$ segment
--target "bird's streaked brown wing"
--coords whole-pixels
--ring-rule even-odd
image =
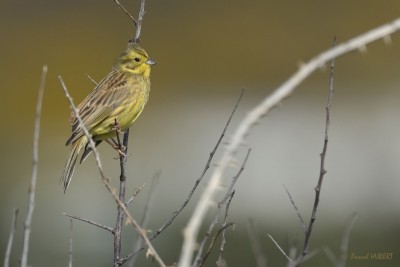
[[[126,84],[126,80],[125,73],[117,71],[113,71],[107,75],[95,88],[78,106],[79,114],[88,130],[89,131],[99,123],[109,116],[112,112],[117,107],[129,96],[130,92]],[[83,135],[82,130],[78,127],[79,123],[74,113],[72,113],[71,117],[72,133],[71,137],[67,141],[66,145],[70,144]]]

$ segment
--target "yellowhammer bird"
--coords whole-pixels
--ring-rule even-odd
[[[146,51],[137,45],[130,43],[124,53],[119,57],[112,70],[104,79],[100,81],[91,93],[77,106],[79,114],[97,146],[101,142],[115,136],[117,124],[120,131],[126,131],[134,122],[141,113],[149,98],[150,84],[150,72],[151,68],[156,62],[148,57]],[[85,148],[80,160],[81,164],[91,152],[88,140],[79,126],[79,122],[72,111],[71,119],[72,131],[71,137],[67,140],[66,145],[71,145],[71,150],[61,177],[65,191],[70,183],[80,151]]]

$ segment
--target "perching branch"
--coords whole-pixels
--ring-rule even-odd
[[[126,164],[127,158],[129,133],[129,129],[127,129],[124,134],[123,142],[122,146],[118,139],[119,150],[123,151],[120,155],[120,172],[119,201],[125,206],[119,205],[117,209],[117,221],[114,230],[114,267],[120,266],[121,252],[121,242],[122,228],[124,217],[124,208],[126,209],[125,201],[126,181]],[[144,8],[145,0],[141,0],[141,5],[137,21],[133,18],[125,8],[120,4],[118,0],[114,0],[125,12],[133,21],[136,28],[136,33],[134,38],[133,43],[139,43],[143,18],[145,12]],[[117,133],[117,139],[119,136],[117,131]],[[117,121],[114,123],[117,125]],[[127,43],[129,44],[132,40]]]
[[[374,41],[381,39],[392,34],[400,29],[400,18],[392,22],[367,32],[333,48],[332,48],[310,60],[310,62],[301,66],[299,70],[278,88],[269,96],[264,99],[258,106],[251,110],[235,131],[230,142],[215,169],[206,188],[201,196],[190,220],[184,231],[184,239],[178,267],[186,267],[190,266],[193,251],[195,247],[199,229],[209,207],[220,185],[225,170],[233,160],[240,146],[255,124],[273,108],[294,91],[296,87],[312,73],[329,61],[351,51],[359,49]]]
[[[119,193],[119,201],[125,205],[126,178],[126,167],[128,148],[129,133],[129,129],[127,129],[124,134],[123,140],[122,144],[120,143],[118,130],[116,130],[116,133],[118,140],[119,151],[123,151],[119,153],[120,168]],[[116,267],[120,266],[118,262],[121,257],[121,241],[122,229],[124,218],[124,211],[122,206],[118,205],[117,210],[117,219],[115,227],[113,231],[114,237],[114,266]]]
[[[40,127],[40,122],[44,90],[47,72],[47,67],[45,64],[42,69],[42,73],[41,78],[38,95],[36,108],[33,139],[33,153],[32,174],[29,189],[29,197],[28,208],[26,218],[24,225],[23,247],[21,261],[21,267],[28,267],[28,259],[29,245],[31,226],[34,208],[35,202],[36,182],[37,178],[38,162],[38,151]]]

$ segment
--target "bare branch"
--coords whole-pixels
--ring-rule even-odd
[[[119,192],[118,197],[120,202],[126,207],[125,202],[126,180],[126,165],[127,159],[126,155],[128,152],[129,128],[125,131],[123,140],[122,145],[119,138],[119,131],[117,126],[118,124],[117,120],[115,120],[116,130],[116,134],[118,142],[119,151],[123,151],[123,153],[119,153],[120,169],[120,175]],[[121,239],[122,231],[122,227],[124,219],[124,213],[123,206],[118,205],[117,210],[117,219],[115,227],[113,232],[114,234],[114,266],[116,267],[120,266],[119,262],[121,251],[122,240]]]
[[[70,222],[70,230],[69,247],[69,254],[68,267],[72,267],[73,265],[73,220],[71,217]]]
[[[334,76],[335,58],[333,58],[331,63],[329,81],[329,92],[328,99],[326,107],[326,118],[325,127],[324,142],[322,151],[320,155],[321,160],[320,161],[320,172],[317,185],[315,188],[315,198],[312,212],[309,224],[306,230],[305,235],[305,240],[301,257],[297,265],[298,267],[303,260],[304,256],[309,253],[309,248],[310,240],[314,223],[316,219],[316,215],[318,207],[321,189],[324,176],[327,172],[325,168],[325,160],[327,151],[328,143],[328,136],[330,121],[330,111],[332,103],[334,91],[333,81]],[[333,43],[333,48],[335,48],[336,42],[336,38],[334,38]]]
[[[238,99],[230,115],[216,144],[211,152],[210,151],[209,157],[201,174],[197,180],[196,180],[194,185],[181,206],[173,212],[170,218],[149,238],[151,241],[157,238],[168,226],[172,224],[172,223],[179,214],[187,205],[191,199],[195,191],[205,175],[211,165],[211,162],[217,150],[218,149],[230,123],[244,94],[244,89],[242,89]],[[124,258],[122,260],[124,262],[128,260],[133,256],[141,251],[145,248],[144,246],[139,249],[130,253]]]
[[[279,250],[285,257],[288,261],[288,263],[292,263],[294,262],[285,252],[279,245],[275,240],[270,234],[267,234],[268,236]]]
[[[225,230],[229,227],[234,226],[234,223],[227,223],[227,224],[221,227],[216,234],[212,239],[212,240],[207,251],[204,256],[202,261],[199,266],[205,265],[204,264],[207,259],[213,248],[216,243],[218,236]],[[217,266],[219,266],[218,264],[217,262]]]
[[[136,27],[137,27],[137,23],[138,24],[136,20],[127,10],[118,0],[114,0],[114,1],[125,13],[133,22],[135,26]]]
[[[143,185],[136,189],[133,193],[131,198],[126,202],[126,206],[128,206],[136,197],[144,188],[146,184],[144,183]]]
[[[148,193],[148,197],[144,208],[144,213],[141,220],[140,224],[143,229],[146,229],[150,218],[150,213],[154,198],[155,194],[154,194],[156,186],[158,183],[160,178],[161,172],[161,170],[159,170],[154,174],[150,188]],[[137,250],[141,248],[143,244],[142,239],[138,239],[134,247],[134,250]],[[135,265],[136,259],[136,255],[131,258],[131,259],[128,266],[132,267]]]
[[[203,249],[211,234],[215,225],[218,221],[218,218],[222,207],[229,198],[230,200],[233,196],[233,192],[235,191],[232,191],[235,184],[244,169],[250,154],[251,150],[252,149],[249,149],[241,166],[239,170],[235,176],[234,176],[230,185],[225,195],[222,200],[218,203],[218,207],[215,213],[214,218],[207,231],[203,239],[200,243],[197,253],[197,254],[193,263],[192,266],[200,266],[200,265],[202,261],[202,257]]]
[[[17,219],[19,211],[17,208],[15,208],[13,214],[11,228],[9,237],[5,254],[4,263],[4,267],[9,267],[9,262],[13,244],[14,236],[16,229]]]
[[[222,225],[222,232],[221,243],[220,247],[219,256],[217,262],[216,261],[217,266],[224,266],[225,261],[223,256],[224,252],[224,248],[226,243],[225,233],[227,232],[225,231],[227,223],[228,213],[232,199],[235,193],[233,190],[229,197],[229,199],[226,205],[226,208],[224,218],[224,222]],[[249,153],[248,153],[244,162],[244,165],[247,160]],[[239,174],[239,176],[242,170],[242,168]]]
[[[114,233],[114,229],[105,225],[101,224],[98,223],[92,220],[87,219],[77,216],[66,213],[61,213],[64,215],[72,219],[75,219],[93,225],[102,229],[108,231],[113,234]]]
[[[30,182],[29,191],[29,200],[27,213],[26,218],[24,225],[23,247],[21,261],[21,267],[27,267],[28,263],[28,259],[29,245],[31,226],[34,208],[35,202],[36,182],[37,178],[38,162],[38,151],[40,128],[40,122],[44,90],[47,72],[48,68],[45,64],[42,69],[42,73],[41,78],[38,95],[36,108],[33,139],[33,153],[32,174]]]
[[[247,224],[247,228],[250,241],[255,260],[256,260],[256,266],[259,267],[267,267],[267,259],[265,254],[263,253],[262,248],[259,241],[257,237],[257,233],[253,220],[249,219],[248,223]]]
[[[244,161],[243,161],[241,166],[239,170],[235,176],[234,176],[230,185],[224,198],[219,204],[224,203],[229,196],[230,198],[230,196],[233,191],[234,186],[236,182],[240,176],[244,169],[250,155],[251,151],[251,149],[248,149],[248,150],[245,157]]]
[[[112,196],[118,205],[123,209],[125,213],[128,218],[127,222],[132,224],[139,234],[144,240],[155,259],[161,267],[166,267],[162,260],[157,253],[152,245],[145,232],[134,219],[131,215],[127,209],[125,205],[119,198],[117,194],[115,189],[110,185],[109,180],[105,175],[103,170],[98,151],[92,138],[86,127],[83,122],[78,110],[75,105],[61,76],[58,76],[66,96],[70,104],[70,106],[76,117],[79,123],[79,127],[81,128],[88,140],[96,161],[97,166],[100,173],[101,179],[106,188]],[[123,264],[122,263],[120,258],[119,265]]]
[[[384,37],[392,34],[400,29],[400,18],[390,23],[379,27],[354,38],[345,43],[337,46],[322,53],[314,58],[308,63],[304,65],[291,77],[278,88],[269,96],[264,99],[258,106],[251,110],[235,131],[230,142],[227,147],[211,177],[209,183],[201,196],[184,232],[184,240],[178,267],[189,267],[194,250],[199,229],[210,204],[220,185],[223,174],[228,165],[231,163],[238,149],[255,124],[274,107],[293,92],[296,87],[312,73],[325,63],[332,59],[359,48]]]
[[[97,83],[89,74],[85,73],[85,75],[89,81],[91,81],[96,87],[97,85]]]
[[[141,0],[141,4],[140,9],[136,26],[136,32],[134,40],[134,43],[140,43],[140,41],[141,31],[143,18],[145,13],[145,8],[144,10],[145,4],[145,0]]]
[[[307,228],[303,219],[298,208],[295,203],[289,191],[285,185],[283,185],[285,189],[291,203],[294,208],[297,215],[299,219],[304,232],[306,235],[307,229]]]

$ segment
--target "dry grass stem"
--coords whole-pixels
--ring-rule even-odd
[[[14,237],[17,225],[17,219],[19,211],[18,209],[14,209],[12,220],[11,228],[9,237],[6,249],[3,266],[5,267],[9,267],[9,263],[11,254]]]
[[[23,246],[21,260],[21,267],[28,267],[28,262],[29,242],[30,238],[31,226],[35,203],[35,197],[37,176],[38,166],[38,150],[39,142],[40,126],[40,122],[42,107],[43,98],[45,83],[48,69],[45,64],[42,69],[42,73],[40,83],[38,94],[35,116],[34,128],[33,141],[33,153],[32,174],[30,182],[29,191],[29,197],[28,208],[26,218],[24,225]]]

